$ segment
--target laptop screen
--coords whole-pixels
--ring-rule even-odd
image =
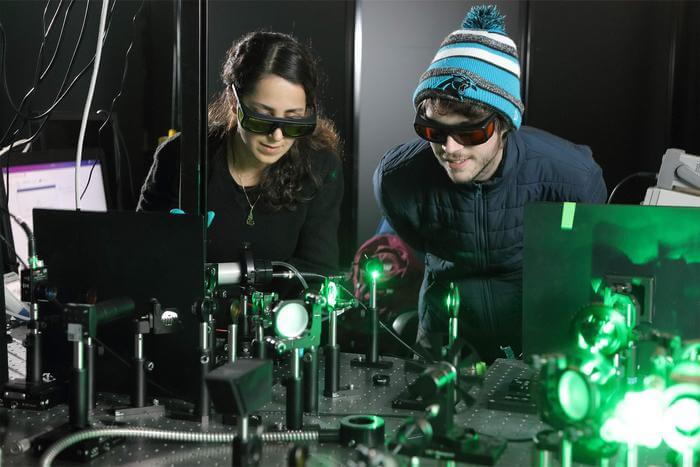
[[[22,218],[33,229],[32,209],[36,208],[75,209],[75,184],[74,175],[75,161],[58,161],[9,166],[9,199],[8,208],[10,212]],[[107,207],[106,196],[101,162],[96,159],[81,160],[80,175],[81,184],[80,191],[82,198],[80,204],[82,210],[91,211],[106,211]],[[27,258],[27,241],[26,236],[16,222],[12,222],[12,231],[16,252],[26,264]],[[7,175],[7,169],[3,168],[2,173]]]

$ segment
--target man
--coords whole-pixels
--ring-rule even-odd
[[[520,352],[522,319],[522,265],[524,207],[526,203],[542,201],[604,202],[607,192],[600,168],[593,159],[589,147],[577,145],[540,130],[521,126],[523,107],[520,97],[520,68],[515,44],[506,34],[502,16],[494,6],[476,6],[468,12],[461,29],[447,35],[428,69],[421,77],[413,98],[416,114],[414,126],[420,139],[394,148],[384,155],[374,175],[375,195],[390,224],[409,245],[425,254],[426,269],[419,297],[419,342],[428,348],[437,345],[434,338],[447,330],[445,299],[451,282],[458,286],[461,297],[459,335],[472,344],[486,362]]]

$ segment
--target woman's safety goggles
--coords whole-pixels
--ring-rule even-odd
[[[445,144],[449,135],[459,144],[465,146],[479,145],[488,141],[495,131],[497,114],[495,112],[481,122],[476,124],[444,125],[434,121],[425,119],[417,112],[414,122],[414,128],[419,137],[430,142],[441,144]]]
[[[239,122],[242,128],[253,133],[270,135],[278,128],[282,130],[282,134],[286,137],[296,138],[312,134],[316,126],[316,115],[299,118],[277,118],[255,112],[244,104],[238,97],[235,88],[232,83],[231,87],[238,103],[237,113]]]

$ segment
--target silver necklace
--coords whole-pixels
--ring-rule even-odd
[[[241,187],[245,196],[246,200],[250,207],[249,213],[246,219],[246,224],[250,226],[255,226],[254,215],[254,208],[257,203],[261,197],[262,193],[259,194],[255,201],[252,204],[245,188],[241,182]]]

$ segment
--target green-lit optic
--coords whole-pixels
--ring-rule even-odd
[[[309,314],[304,305],[298,301],[286,301],[279,304],[273,312],[275,317],[274,322],[275,331],[278,336],[285,338],[292,338],[299,337],[305,331],[309,321]]]
[[[700,385],[689,383],[684,383],[671,386],[663,393],[666,404],[663,420],[663,438],[667,445],[678,452],[684,452],[697,449],[700,444]]]
[[[450,284],[450,289],[447,294],[445,299],[445,303],[448,315],[452,317],[458,316],[459,309],[460,305],[460,297],[459,290],[452,281]]]
[[[336,283],[332,281],[328,281],[325,288],[325,295],[327,302],[328,306],[332,308],[336,306],[337,302],[338,290]]]
[[[574,426],[599,426],[608,416],[621,396],[622,378],[608,360],[601,355],[581,354],[550,358],[540,371],[540,383],[536,387],[536,395],[542,419],[553,427],[559,429]]]
[[[573,421],[579,421],[585,418],[590,409],[591,403],[591,395],[584,377],[579,373],[571,370],[567,370],[560,376],[558,387],[558,393],[559,403],[565,415]]]
[[[681,356],[681,360],[700,363],[700,343],[692,343],[683,348]]]
[[[700,417],[700,404],[698,400],[688,397],[677,399],[677,401],[668,409],[668,415],[674,419],[674,424],[678,432],[687,435],[691,435],[699,429]]]
[[[591,352],[609,356],[619,351],[628,343],[630,332],[627,326],[626,318],[617,309],[601,304],[592,304],[579,311],[574,319],[573,326],[579,348]]]
[[[663,403],[662,392],[657,389],[649,389],[642,391],[632,391],[627,393],[622,401],[616,406],[613,414],[604,424],[600,431],[601,436],[605,441],[627,443],[654,448],[659,446],[662,440],[661,431],[661,424],[663,416]]]
[[[383,263],[377,258],[370,258],[365,264],[365,274],[373,281],[377,281],[381,276],[383,272]]]

